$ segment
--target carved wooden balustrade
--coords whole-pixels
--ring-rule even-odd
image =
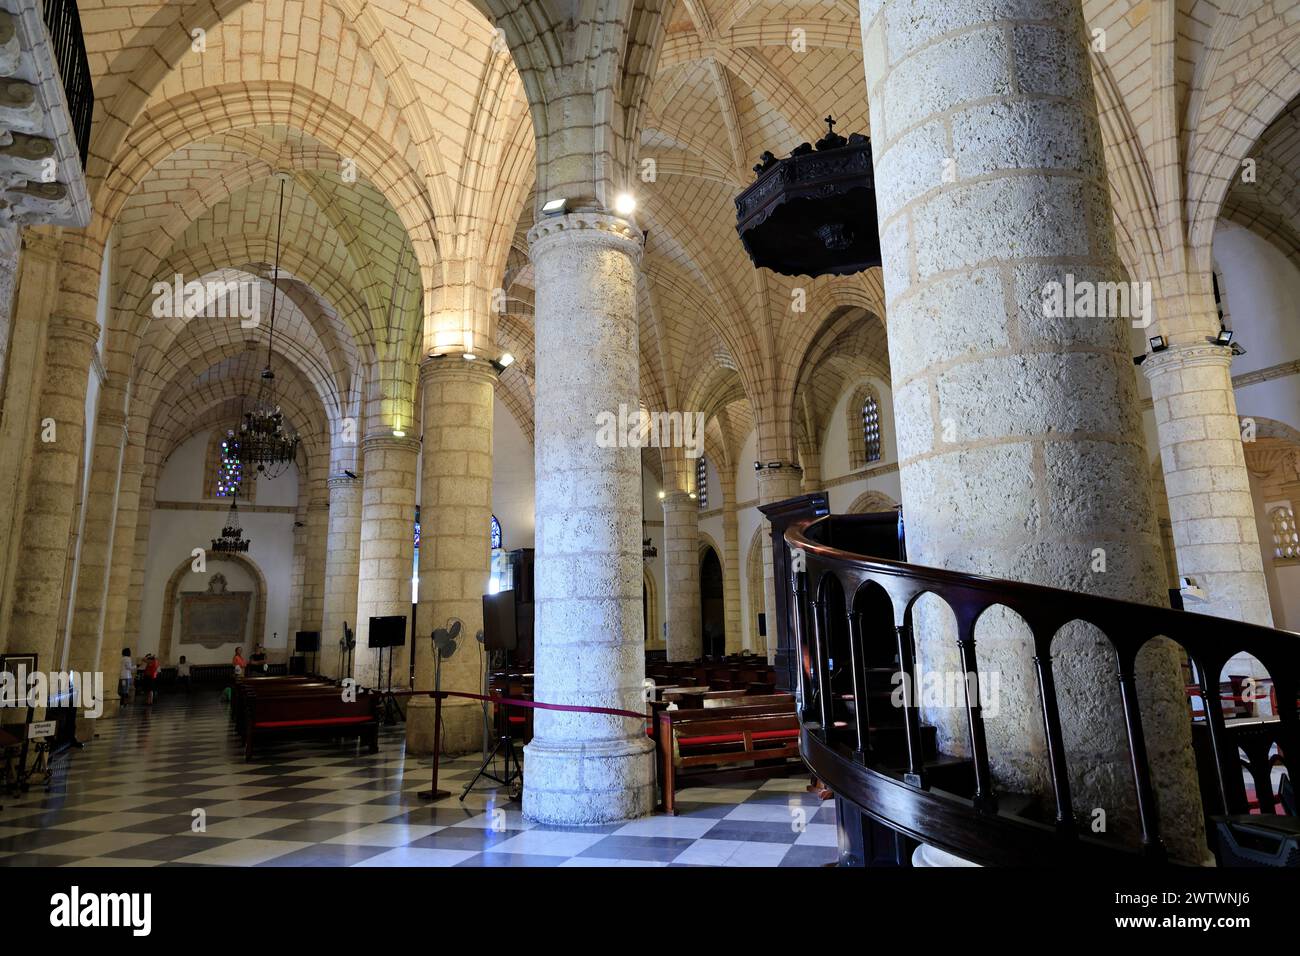
[[[1300,635],[1183,611],[864,556],[864,534],[880,535],[880,516],[829,516],[821,496],[807,496],[764,509],[772,519],[778,586],[778,660],[789,659],[802,722],[802,754],[811,768],[839,797],[852,801],[869,819],[897,833],[984,864],[1133,861],[1163,862],[1165,854],[1140,708],[1138,653],[1152,638],[1169,638],[1187,655],[1197,675],[1219,675],[1230,658],[1242,651],[1254,656],[1272,675],[1278,718],[1251,727],[1253,764],[1266,755],[1262,786],[1268,787],[1267,754],[1284,764],[1293,782],[1300,759],[1300,723],[1297,718]],[[1088,623],[1104,634],[1113,652],[1140,834],[1140,846],[1098,837],[1077,823],[1069,776],[1060,698],[1053,678],[1052,640],[1063,627],[1075,621]],[[974,633],[982,614],[1000,605],[1020,616],[1032,634],[1037,687],[1051,780],[1050,807],[1028,817],[1003,803],[992,773],[979,692],[980,656]],[[954,615],[962,670],[968,752],[960,761],[935,759],[915,694],[903,698],[898,726],[887,727],[872,706],[872,663],[885,661],[912,688],[919,686],[912,621],[918,600],[927,593],[945,603]],[[1200,720],[1209,743],[1201,776],[1206,815],[1248,813],[1237,741],[1218,706],[1208,706]],[[1272,812],[1271,788],[1258,801],[1261,812]],[[1217,681],[1206,699],[1218,701]]]

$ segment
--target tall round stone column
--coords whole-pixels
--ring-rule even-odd
[[[725,648],[727,654],[739,653],[743,648],[742,606],[741,599],[741,569],[738,518],[735,497],[735,477],[729,464],[718,471],[723,498],[723,516]]]
[[[753,649],[755,653],[764,653],[769,662],[777,665],[778,673],[785,673],[791,664],[784,657],[793,654],[793,649],[786,649],[784,654],[778,655],[778,639],[776,599],[776,587],[770,522],[763,518],[760,536],[763,568],[765,636],[759,639],[765,643]],[[783,462],[782,467],[773,469],[766,468],[757,473],[758,497],[760,506],[784,500],[801,494],[801,473],[789,462]]]
[[[685,492],[673,492],[663,499],[665,524],[664,533],[667,632],[666,637],[667,660],[672,661],[689,661],[698,659],[702,652],[699,541],[698,522],[699,502]]]
[[[419,608],[415,655],[415,687],[420,690],[434,688],[435,659],[429,638],[433,629],[446,626],[451,619],[459,619],[463,625],[456,652],[441,663],[441,689],[480,693],[484,649],[474,637],[483,625],[482,602],[490,578],[492,494],[492,437],[496,377],[488,362],[450,355],[426,360],[421,367],[423,439],[421,477],[421,528]],[[477,748],[482,740],[483,712],[479,702],[451,697],[442,704],[443,752],[464,752]],[[413,697],[407,713],[407,750],[418,754],[433,752],[434,714],[431,698]]]
[[[954,4],[937,0],[863,0],[862,21],[888,316],[890,358],[909,558],[912,562],[1164,604],[1159,536],[1149,498],[1134,371],[1128,348],[1130,317],[1060,318],[1048,307],[1050,284],[1114,282],[1125,278],[1118,262],[1082,16],[1078,0]],[[1137,829],[1111,653],[1096,635],[1068,627],[1056,640],[1053,653],[1076,807],[1106,809],[1110,832]],[[979,668],[1000,673],[999,718],[985,720],[996,779],[1003,789],[1041,791],[1047,786],[1046,758],[1028,632],[1016,619],[994,613],[976,631]],[[1204,855],[1204,838],[1184,698],[1174,651],[1168,644],[1149,648],[1141,667],[1147,745],[1157,779],[1166,843],[1185,860]],[[915,634],[922,668],[959,669],[948,614],[920,613]],[[968,744],[964,711],[955,707],[927,709],[945,750],[960,754]],[[1104,572],[1096,571],[1097,548],[1104,551]]]
[[[322,630],[323,624],[325,585],[328,556],[329,516],[330,505],[327,499],[311,499],[305,513],[304,562],[300,621],[302,630]],[[322,632],[321,653],[316,656],[319,663],[326,649],[326,635]],[[289,644],[289,654],[293,655],[293,642],[291,634]]]
[[[104,710],[101,719],[110,719],[118,715],[119,702],[116,691],[122,649],[130,644],[126,631],[128,596],[133,568],[143,467],[143,443],[128,441],[123,460],[113,529],[108,572],[108,587],[98,668],[104,674],[105,690]]]
[[[1266,626],[1273,622],[1230,372],[1231,349],[1207,343],[1171,345],[1167,350],[1149,355],[1140,368],[1150,381],[1179,575],[1192,578],[1206,593],[1208,603],[1187,609]]]
[[[338,473],[328,479],[329,503],[325,568],[321,651],[319,658],[319,670],[329,677],[345,677],[340,644],[345,623],[355,632],[357,628],[357,607],[362,508],[361,503],[362,479]]]
[[[77,482],[85,443],[85,406],[89,371],[100,328],[95,322],[67,313],[51,315],[46,347],[44,383],[37,411],[41,434],[33,446],[19,553],[14,575],[14,597],[8,634],[22,636],[26,647],[38,654],[38,668],[47,671],[60,668],[59,623],[64,606],[64,585],[72,518],[78,494]],[[20,650],[11,637],[10,651]]]
[[[122,412],[125,396],[114,389],[106,389],[100,398],[84,512],[76,578],[68,667],[79,675],[100,670],[101,648],[105,627],[111,553],[126,438],[126,419]],[[102,677],[105,698],[115,696],[116,672],[106,672]]]
[[[353,674],[363,687],[388,687],[390,652],[392,687],[409,687],[409,649],[411,638],[412,594],[411,581],[414,574],[414,533],[417,459],[420,442],[414,438],[380,434],[367,436],[364,442],[364,475],[362,497],[360,547],[358,567],[356,645]],[[369,617],[400,615],[406,619],[407,646],[384,651],[381,670],[379,650],[369,649]]]
[[[529,231],[530,254],[536,270],[536,436],[535,695],[539,701],[643,711],[644,648],[642,590],[640,452],[630,441],[596,441],[603,414],[617,416],[622,404],[635,416],[640,395],[636,285],[642,235],[626,221],[598,213],[578,213],[542,219]],[[560,824],[597,824],[650,814],[656,802],[652,750],[641,720],[600,714],[537,711],[534,738],[526,749],[524,812],[531,820]]]

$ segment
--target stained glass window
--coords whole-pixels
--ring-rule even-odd
[[[502,529],[499,521],[494,514],[490,522],[490,533],[491,549],[496,550],[502,548]]]
[[[238,445],[233,436],[228,434],[220,442],[215,489],[218,497],[240,495],[243,475],[242,468],[238,455]]]
[[[695,483],[699,509],[703,511],[708,509],[708,492],[707,465],[705,457],[702,455],[696,459],[695,476]]]

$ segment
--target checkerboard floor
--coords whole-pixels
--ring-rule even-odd
[[[689,788],[679,792],[679,817],[659,815],[610,826],[573,828],[538,825],[526,820],[507,792],[480,785],[461,803],[457,797],[480,763],[478,756],[443,759],[439,784],[453,795],[430,805],[416,795],[430,784],[430,759],[406,755],[402,727],[384,728],[378,755],[354,744],[287,740],[266,746],[246,764],[224,705],[210,692],[191,695],[162,697],[151,711],[133,704],[83,749],[61,756],[51,790],[38,787],[19,798],[0,795],[0,866],[818,866],[836,860],[834,807],[805,792],[806,777],[741,782],[722,788]]]

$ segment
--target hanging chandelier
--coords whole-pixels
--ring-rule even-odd
[[[249,539],[243,537],[243,530],[240,524],[240,518],[237,505],[237,489],[232,489],[231,494],[231,505],[220,537],[212,540],[211,551],[219,553],[244,553],[248,551],[251,543]]]
[[[276,399],[275,377],[272,367],[275,316],[278,302],[278,276],[280,256],[284,182],[282,177],[279,183],[272,303],[270,314],[267,362],[261,373],[261,380],[251,408],[245,409],[236,440],[239,462],[272,479],[282,474],[295,459],[300,439],[298,435],[286,426],[283,415]]]

